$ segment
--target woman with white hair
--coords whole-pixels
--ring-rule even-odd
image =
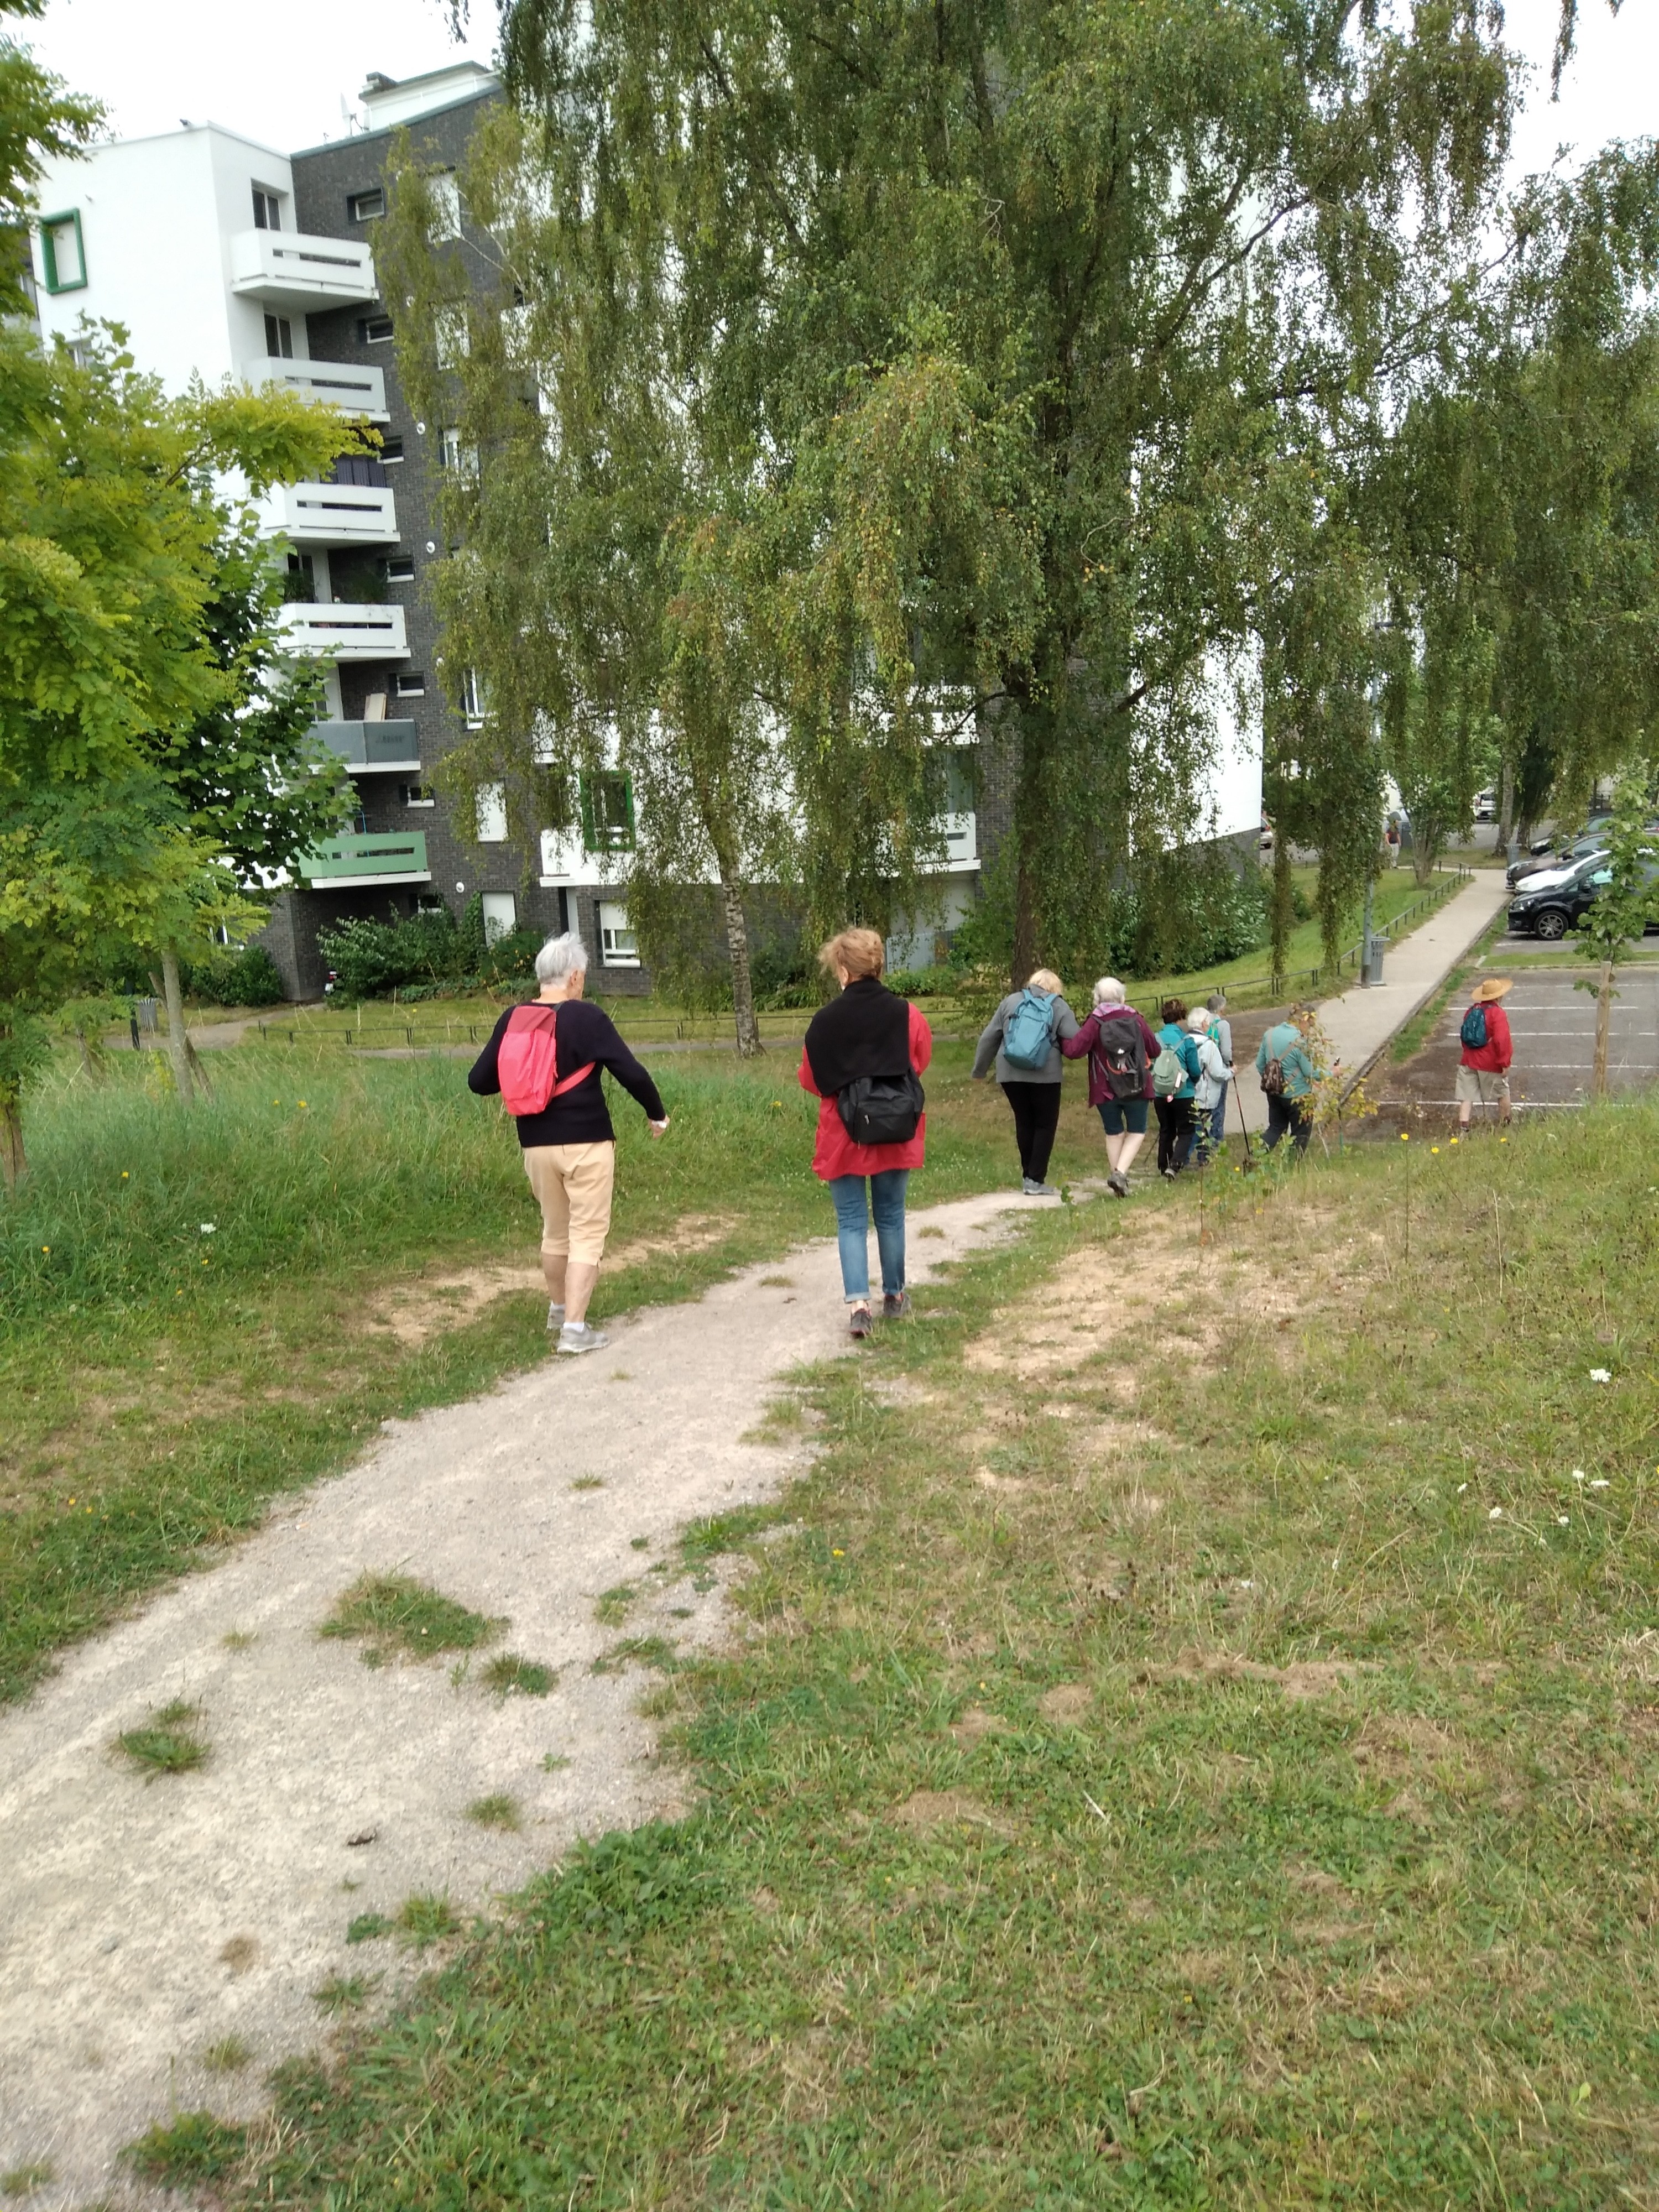
[[[583,1002],[588,954],[579,935],[570,932],[547,940],[536,957],[538,999],[504,1012],[468,1077],[469,1088],[477,1096],[500,1095],[514,1118],[526,1172],[543,1214],[542,1263],[550,1299],[547,1328],[556,1331],[560,1353],[578,1354],[603,1348],[610,1339],[585,1322],[610,1225],[615,1171],[615,1134],[602,1085],[602,1069],[608,1068],[645,1111],[653,1138],[666,1131],[669,1118],[657,1087],[601,1008]]]
[[[1219,1146],[1215,1128],[1215,1112],[1218,1103],[1224,1103],[1231,1071],[1212,1033],[1214,1018],[1206,1007],[1194,1007],[1188,1013],[1187,1027],[1194,1046],[1198,1070],[1194,1080],[1193,1114],[1195,1140],[1200,1163],[1206,1162]]]
[[[982,1079],[993,1066],[1012,1113],[1024,1196],[1058,1197],[1059,1194],[1046,1180],[1059,1122],[1064,1066],[1062,1054],[1079,1026],[1064,996],[1062,980],[1052,970],[1041,967],[1030,975],[1024,989],[1009,994],[999,1005],[980,1037],[971,1072],[974,1079]]]
[[[1156,1036],[1139,1011],[1127,1005],[1124,985],[1114,977],[1103,977],[1094,985],[1092,1010],[1073,1037],[1063,1041],[1060,1049],[1066,1058],[1088,1058],[1089,1102],[1100,1111],[1110,1170],[1107,1185],[1119,1198],[1128,1195],[1128,1170],[1146,1137],[1153,1092],[1151,1070],[1158,1048]]]

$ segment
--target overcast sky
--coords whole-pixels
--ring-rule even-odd
[[[216,121],[287,152],[341,136],[367,71],[401,79],[460,58],[492,59],[495,0],[472,0],[473,34],[460,46],[451,39],[437,0],[281,0],[278,6],[253,6],[246,0],[52,0],[41,23],[17,27],[48,67],[106,102],[117,135],[138,136],[176,129],[181,118]],[[1556,106],[1547,101],[1548,65],[1558,15],[1558,0],[1519,0],[1508,9],[1508,37],[1535,65],[1534,93],[1517,133],[1516,170],[1547,167],[1561,142],[1574,146],[1580,159],[1610,139],[1659,133],[1659,0],[1627,0],[1616,20],[1602,0],[1583,0],[1578,53]]]

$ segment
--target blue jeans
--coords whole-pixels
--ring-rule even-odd
[[[840,1258],[845,1295],[849,1302],[866,1301],[869,1296],[868,1233],[865,1177],[854,1175],[830,1178],[828,1186],[836,1209]],[[873,1212],[884,1293],[894,1297],[903,1291],[905,1279],[905,1205],[908,1170],[890,1170],[869,1176],[870,1212]]]
[[[1208,1146],[1211,1152],[1218,1151],[1224,1142],[1226,1118],[1231,1087],[1231,1081],[1222,1088],[1219,1097],[1211,1113]]]

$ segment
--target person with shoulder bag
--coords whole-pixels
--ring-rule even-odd
[[[1195,1132],[1194,1102],[1198,1066],[1194,1042],[1186,1026],[1189,1011],[1184,1000],[1171,997],[1162,1003],[1163,1024],[1155,1034],[1158,1050],[1152,1071],[1154,1107],[1159,1130],[1158,1160],[1159,1174],[1171,1180],[1187,1167]]]
[[[905,1281],[905,1206],[909,1171],[922,1165],[925,1153],[925,1097],[920,1078],[931,1061],[932,1032],[921,1012],[886,988],[882,981],[885,946],[878,932],[856,927],[843,930],[823,945],[819,963],[837,981],[840,994],[816,1013],[808,1027],[799,1074],[801,1087],[821,1100],[813,1170],[829,1187],[836,1212],[843,1288],[854,1338],[868,1337],[872,1328],[868,1248],[869,1224],[873,1215],[882,1277],[884,1319],[898,1319],[908,1310]]]
[[[655,1084],[601,1008],[584,1002],[588,955],[580,937],[568,933],[548,940],[536,957],[538,999],[504,1012],[467,1079],[476,1095],[499,1096],[514,1117],[526,1172],[543,1214],[541,1259],[550,1299],[547,1328],[557,1332],[556,1352],[576,1354],[603,1349],[610,1339],[585,1320],[611,1224],[617,1143],[602,1085],[601,1070],[607,1068],[643,1109],[654,1138],[668,1129],[667,1114]]]
[[[1256,1066],[1267,1109],[1267,1129],[1262,1143],[1270,1152],[1289,1134],[1297,1156],[1306,1152],[1312,1131],[1311,1096],[1317,1076],[1305,1047],[1305,1034],[1316,1017],[1311,1006],[1293,1005],[1286,1019],[1268,1028],[1257,1050]]]
[[[1149,1109],[1153,1102],[1152,1066],[1158,1052],[1158,1039],[1140,1012],[1127,1004],[1124,985],[1115,978],[1103,977],[1094,985],[1092,1010],[1073,1037],[1061,1042],[1065,1058],[1088,1058],[1089,1103],[1098,1109],[1103,1127],[1109,1170],[1107,1187],[1119,1198],[1128,1196],[1128,1170],[1146,1137]]]
[[[1217,1047],[1225,1065],[1227,1079],[1217,1097],[1210,1118],[1209,1144],[1212,1155],[1225,1144],[1225,1123],[1229,1095],[1236,1074],[1231,1023],[1226,1015],[1227,1002],[1224,992],[1218,989],[1206,1000],[1210,1018],[1208,1034]]]
[[[983,1079],[994,1062],[997,1078],[1012,1111],[1022,1170],[1022,1191],[1027,1196],[1054,1197],[1059,1194],[1046,1181],[1060,1110],[1063,1055],[1073,1056],[1067,1041],[1077,1036],[1079,1025],[1065,999],[1060,978],[1048,968],[1032,972],[1024,990],[1009,994],[1000,1004],[980,1037],[971,1073],[974,1079]]]

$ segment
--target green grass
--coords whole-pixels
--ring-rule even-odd
[[[395,1927],[417,1948],[422,1949],[459,1932],[461,1923],[447,1896],[416,1893],[404,1901],[395,1917]]]
[[[361,1976],[343,1976],[335,1973],[328,1976],[312,1993],[313,2000],[326,2014],[336,2015],[360,2009],[367,2003],[377,1984],[379,1978]]]
[[[317,1632],[323,1638],[362,1642],[364,1663],[378,1666],[394,1655],[421,1662],[452,1651],[470,1651],[499,1637],[507,1623],[487,1618],[406,1576],[366,1575],[344,1592]]]
[[[186,1115],[160,1086],[160,1061],[130,1055],[95,1089],[59,1065],[25,1114],[31,1170],[16,1200],[0,1205],[0,1698],[23,1695],[57,1649],[101,1626],[156,1582],[189,1570],[259,1523],[271,1498],[347,1465],[392,1418],[464,1399],[547,1357],[544,1297],[532,1289],[495,1299],[469,1322],[434,1302],[428,1334],[410,1343],[392,1330],[398,1294],[473,1266],[534,1265],[538,1232],[516,1147],[498,1108],[466,1093],[460,1062],[349,1060],[343,1053],[246,1048],[212,1058],[216,1098]],[[643,1303],[693,1297],[733,1266],[775,1258],[802,1236],[830,1231],[830,1207],[810,1165],[817,1105],[799,1090],[790,1053],[748,1067],[720,1057],[658,1063],[675,1127],[653,1145],[630,1100],[617,1098],[618,1170],[612,1253],[594,1298],[596,1320]],[[929,1076],[929,1160],[912,1187],[918,1206],[1008,1182],[1013,1158],[1009,1122],[1000,1096],[966,1080],[967,1048],[942,1047]],[[1099,1128],[1070,1085],[1055,1170],[1073,1176],[1100,1165]],[[702,1225],[695,1240],[668,1233],[690,1218]]]
[[[138,2176],[176,2187],[199,2181],[221,2181],[231,2174],[241,2160],[246,2145],[246,2129],[221,2121],[207,2111],[181,2115],[167,2125],[155,2124],[125,2152],[126,2161]]]
[[[202,2063],[208,2071],[217,2073],[234,2073],[245,2069],[252,2061],[253,2055],[252,2049],[241,2037],[233,2034],[215,2042],[202,2052]]]
[[[392,1933],[394,1926],[393,1921],[378,1911],[369,1911],[355,1917],[349,1923],[345,1939],[348,1944],[354,1945],[365,1942],[377,1940]]]
[[[210,1747],[187,1725],[199,1717],[198,1707],[184,1700],[174,1700],[157,1711],[147,1726],[121,1733],[116,1741],[121,1752],[149,1778],[194,1771],[205,1764],[210,1757]]]
[[[465,1807],[465,1817],[478,1826],[516,1833],[523,1827],[522,1814],[516,1800],[507,1793],[493,1793],[480,1797]]]
[[[0,2174],[0,2194],[9,2199],[22,2197],[51,2182],[55,2177],[55,2169],[50,2161],[38,2161],[10,2169]]]
[[[1030,1217],[1021,1240],[958,1267],[908,1328],[806,1379],[822,1449],[738,1595],[758,1632],[674,1677],[696,1816],[580,1847],[330,2071],[296,2074],[248,2202],[301,2208],[434,2207],[532,2203],[970,2212],[1218,2207],[1574,2212],[1651,2203],[1659,2160],[1659,1680],[1651,1595],[1659,1577],[1659,1460],[1650,1380],[1659,1293],[1659,1200],[1649,1206],[1659,1106],[1641,1101],[1450,1151],[1378,1146],[1208,1194],[1202,1258],[1194,1190]]]
[[[512,1653],[501,1653],[490,1660],[483,1669],[481,1679],[485,1687],[500,1697],[515,1694],[541,1698],[550,1694],[557,1683],[557,1673],[544,1665]]]

